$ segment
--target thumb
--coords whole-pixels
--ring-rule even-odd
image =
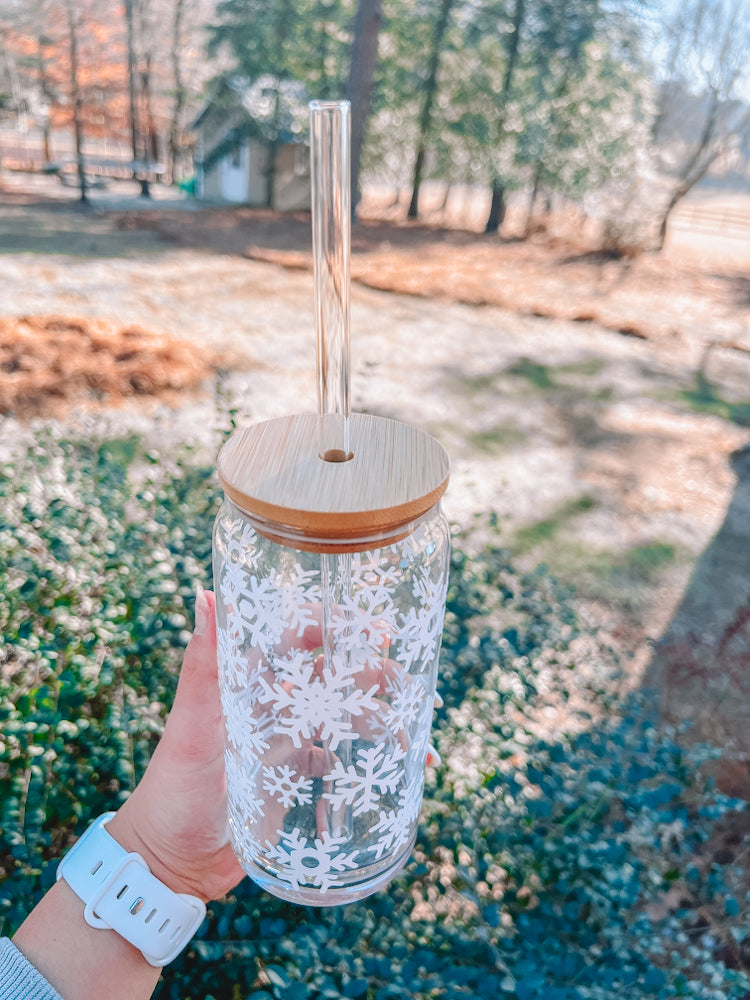
[[[220,740],[221,708],[218,679],[217,648],[214,594],[197,586],[195,607],[195,628],[185,652],[179,678],[173,707],[167,722],[165,737],[182,737],[193,741],[201,734],[215,733]]]
[[[179,678],[176,699],[193,700],[198,694],[205,700],[206,690],[209,685],[215,687],[218,682],[217,645],[215,607],[215,595],[198,585],[196,589],[195,610],[195,627],[185,652]]]

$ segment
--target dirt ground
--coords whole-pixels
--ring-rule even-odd
[[[696,733],[721,742],[726,749],[725,790],[749,795],[750,658],[750,252],[740,240],[719,252],[704,238],[671,245],[665,254],[616,259],[573,237],[576,219],[546,220],[529,242],[401,221],[373,204],[353,232],[353,407],[411,421],[437,434],[452,454],[454,473],[445,508],[453,521],[469,530],[477,514],[498,512],[503,540],[523,564],[547,561],[557,574],[577,584],[583,614],[611,637],[626,658],[631,684],[654,684],[668,716],[695,719]],[[6,378],[0,451],[11,449],[36,419],[90,420],[92,409],[115,431],[127,426],[158,436],[161,446],[186,438],[212,454],[230,412],[240,421],[314,408],[314,350],[309,218],[242,209],[196,209],[183,203],[98,202],[90,210],[17,188],[0,195],[0,348]],[[148,380],[122,378],[124,363],[137,361]],[[134,328],[142,331],[135,359],[125,343]],[[20,397],[8,388],[21,385],[25,371],[30,379]],[[95,379],[107,369],[113,376],[109,386]],[[45,335],[62,322],[66,336]],[[40,376],[48,364],[55,379]]]

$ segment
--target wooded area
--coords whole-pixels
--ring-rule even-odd
[[[44,161],[55,159],[49,136],[64,127],[74,134],[82,198],[87,197],[83,155],[96,143],[126,151],[146,195],[157,162],[168,180],[177,181],[192,172],[190,123],[218,77],[302,82],[311,98],[350,97],[353,105],[353,157],[355,194],[361,169],[366,179],[411,191],[409,217],[418,217],[420,187],[426,179],[492,188],[487,232],[501,227],[508,195],[522,189],[528,196],[530,229],[535,208],[556,196],[577,201],[608,221],[611,241],[626,247],[650,237],[651,245],[662,245],[670,212],[712,168],[735,174],[746,185],[750,150],[750,107],[747,102],[750,59],[750,14],[743,0],[691,0],[677,7],[662,0],[566,0],[310,0],[107,0],[34,0],[30,4],[6,0],[0,5],[0,119],[22,131],[35,127],[43,135]]]
[[[215,454],[232,427],[314,405],[309,214],[191,198],[165,184],[186,184],[199,160],[191,125],[218,93],[262,94],[268,171],[257,178],[271,200],[279,124],[292,122],[304,188],[306,97],[351,97],[363,197],[353,232],[354,409],[422,425],[446,444],[453,462],[446,510],[455,531],[433,737],[444,764],[431,768],[414,851],[402,878],[361,904],[317,910],[277,900],[248,879],[212,905],[192,944],[162,975],[157,1000],[748,1000],[750,996],[750,672],[750,198],[696,197],[674,215],[664,253],[635,253],[662,240],[670,212],[701,179],[748,189],[748,0],[395,0],[0,0],[0,266],[3,272],[0,530],[0,934],[12,934],[53,881],[59,857],[92,816],[122,805],[144,773],[173,700],[180,656],[195,617],[195,582],[209,586],[216,506]],[[114,195],[87,190],[96,160],[118,171]],[[245,138],[226,114],[222,164]],[[66,160],[68,189],[42,175]],[[598,216],[603,240],[588,239]]]

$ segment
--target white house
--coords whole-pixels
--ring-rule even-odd
[[[207,200],[239,204],[268,206],[281,211],[310,209],[310,177],[308,131],[308,101],[304,86],[300,83],[265,75],[252,83],[240,78],[224,78],[216,83],[207,102],[191,126],[195,139],[196,197]]]

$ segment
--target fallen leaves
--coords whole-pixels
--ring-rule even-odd
[[[199,345],[154,334],[137,326],[121,326],[96,317],[47,316],[0,317],[0,413],[28,417],[62,413],[72,405],[116,404],[129,397],[157,397],[169,399],[184,391],[197,389],[213,371],[211,355]]]

